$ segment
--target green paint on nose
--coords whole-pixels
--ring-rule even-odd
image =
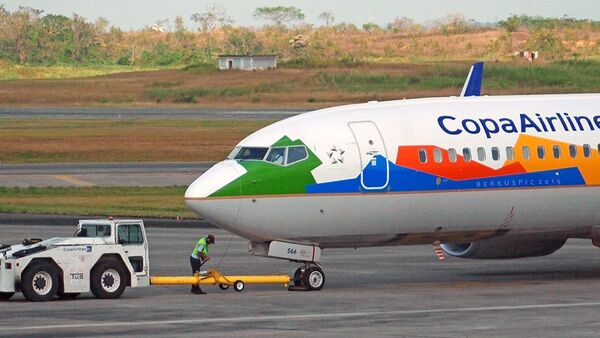
[[[270,147],[305,146],[308,156],[306,159],[286,165],[281,165],[265,161],[253,160],[238,160],[238,163],[246,169],[247,173],[212,194],[211,197],[222,197],[231,196],[299,194],[306,194],[306,186],[312,184],[316,183],[314,178],[311,172],[323,163],[316,156],[301,140],[292,140],[288,137],[284,136]]]

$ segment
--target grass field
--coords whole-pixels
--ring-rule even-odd
[[[0,80],[44,79],[58,79],[77,78],[97,76],[127,72],[139,71],[143,70],[147,71],[159,69],[156,67],[139,67],[131,66],[109,65],[78,66],[72,65],[56,65],[52,66],[32,65],[20,65],[12,64],[0,61]]]
[[[173,161],[214,161],[223,159],[241,139],[256,130],[274,121],[266,120],[156,120],[152,119],[128,120],[58,120],[46,119],[26,120],[17,119],[13,120],[0,120],[0,163],[94,162]]]
[[[7,213],[63,214],[72,214],[106,216],[110,215],[116,216],[174,218],[178,217],[191,218],[195,216],[185,205],[183,197],[186,187],[119,187],[115,188],[99,187],[89,188],[0,188],[0,212]]]
[[[102,106],[152,107],[161,106],[259,109],[264,108],[318,108],[348,103],[430,96],[449,96],[459,94],[471,62],[454,62],[399,63],[391,64],[368,63],[345,66],[329,66],[309,68],[281,68],[265,71],[209,71],[202,67],[177,70],[143,71],[73,79],[0,81],[0,102],[5,106]],[[565,61],[530,63],[516,61],[508,63],[487,63],[485,70],[483,89],[484,94],[515,94],[589,92],[600,92],[600,61]]]

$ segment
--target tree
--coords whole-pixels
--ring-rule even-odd
[[[418,33],[424,29],[420,24],[416,23],[413,19],[406,17],[396,17],[393,22],[388,25],[389,29],[395,32],[404,32],[412,34]]]
[[[334,21],[334,17],[333,13],[329,11],[325,11],[320,14],[318,18],[321,20],[325,21],[325,25],[327,26],[331,26],[332,25]]]
[[[5,11],[3,4],[0,8],[0,34],[3,46],[7,49],[13,51],[13,55],[19,63],[26,63],[29,57],[37,43],[35,32],[35,28],[40,15],[43,11],[27,7],[21,7],[16,11],[12,13]]]
[[[186,35],[187,31],[184,24],[183,19],[181,16],[176,16],[174,23],[175,25],[175,35],[178,41],[183,43],[186,39]]]
[[[226,13],[225,9],[221,6],[213,4],[206,7],[206,12],[202,13],[196,13],[191,15],[191,20],[197,22],[200,26],[199,30],[204,31],[212,31],[219,27],[231,24],[233,21]]]
[[[276,26],[283,26],[284,21],[286,23],[299,20],[304,19],[305,16],[300,9],[292,6],[288,7],[279,6],[277,7],[260,7],[255,10],[253,16],[258,19],[271,20]]]
[[[234,27],[229,27],[226,32],[227,38],[226,43],[227,53],[230,54],[246,55],[253,54],[257,54],[262,52],[264,48],[262,44],[258,40],[255,33],[247,29],[240,27],[232,28]]]
[[[74,13],[71,23],[72,43],[71,55],[74,62],[80,62],[84,60],[84,58],[88,56],[90,52],[98,43],[96,27],[88,22],[82,17]]]
[[[382,29],[376,24],[371,22],[370,23],[366,23],[362,25],[363,30],[368,32],[371,31],[377,31]]]
[[[450,14],[443,18],[439,27],[442,33],[447,34],[459,34],[466,33],[472,30],[475,25],[475,22],[466,18],[463,14],[456,13],[454,14]]]
[[[45,16],[40,20],[39,25],[38,41],[39,49],[38,61],[54,63],[59,62],[67,62],[71,40],[71,23],[68,17],[61,15],[50,15]]]
[[[307,37],[303,35],[297,35],[290,39],[289,42],[290,46],[296,50],[296,51],[300,51],[304,49],[308,44],[309,43]]]
[[[187,31],[184,24],[183,19],[181,16],[176,16],[174,23],[175,23],[175,32],[181,34],[185,33]]]

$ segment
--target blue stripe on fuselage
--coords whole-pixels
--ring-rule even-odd
[[[331,182],[312,184],[306,187],[307,193],[341,193],[398,192],[421,191],[461,190],[521,188],[528,187],[584,185],[585,181],[577,167],[536,172],[489,177],[465,180],[453,180],[398,166],[389,161],[389,183],[386,187],[378,189],[367,189],[361,186],[361,178],[359,174],[356,178]],[[364,172],[364,176],[371,177],[376,173],[369,170],[377,170],[367,166]],[[376,175],[384,175],[385,171],[379,170]]]

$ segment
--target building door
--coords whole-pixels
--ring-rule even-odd
[[[228,69],[233,69],[233,60],[229,60],[227,61],[228,63]]]
[[[387,159],[387,152],[380,132],[374,122],[370,121],[358,121],[356,122],[350,122],[348,125],[355,139],[359,151],[362,171],[361,172],[361,185],[363,189],[370,190],[377,190],[386,188],[389,182],[389,163]]]

